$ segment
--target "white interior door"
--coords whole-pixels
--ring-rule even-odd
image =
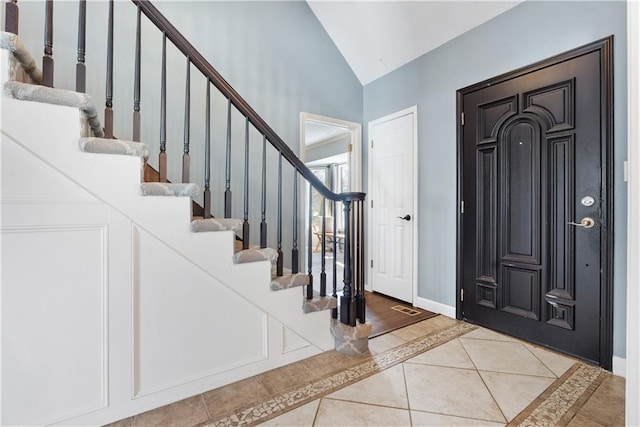
[[[414,290],[414,239],[416,234],[414,204],[414,158],[416,109],[412,108],[374,121],[369,124],[370,146],[369,156],[370,198],[370,211],[371,224],[370,230],[371,290],[409,302],[413,302]]]

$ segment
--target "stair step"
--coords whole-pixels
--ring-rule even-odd
[[[42,80],[42,71],[38,68],[37,63],[25,47],[23,42],[16,34],[5,32],[0,32],[0,48],[12,52],[14,57],[20,66],[18,67],[13,66],[11,72],[11,80],[26,82],[29,80],[33,83],[40,84]]]
[[[306,299],[306,291],[307,290],[303,289],[303,301],[302,308],[304,313],[308,313],[325,310],[337,308],[337,298],[330,296],[321,297],[318,291],[314,291],[312,299]]]
[[[164,196],[187,197],[191,197],[193,198],[197,196],[199,192],[198,186],[194,183],[188,183],[184,184],[180,183],[159,183],[155,182],[153,183],[145,183],[141,184],[141,194],[144,196]]]
[[[194,232],[205,232],[228,231],[238,232],[242,230],[242,220],[233,218],[200,218],[198,219],[194,219],[191,223],[191,230]]]
[[[304,286],[308,285],[309,281],[309,275],[301,273],[292,274],[290,269],[285,268],[283,271],[283,276],[279,277],[275,275],[272,270],[272,278],[270,286],[270,289],[274,291],[282,290],[300,286]]]
[[[369,322],[362,323],[356,322],[356,326],[351,326],[343,324],[338,319],[332,319],[331,328],[331,333],[334,338],[336,351],[347,356],[361,356],[366,354],[369,352],[368,345],[368,337],[370,336],[372,329],[372,324]]]
[[[234,263],[238,264],[254,262],[261,261],[267,261],[274,262],[277,258],[277,253],[275,249],[269,248],[250,248],[252,249],[243,250],[239,251],[234,254],[233,259]]]
[[[149,152],[147,144],[138,142],[114,139],[110,139],[93,137],[85,137],[79,139],[79,146],[81,151],[91,153],[97,153],[123,155],[136,156],[141,157],[146,161],[149,156]]]
[[[4,86],[4,94],[11,98],[21,100],[38,102],[71,107],[80,109],[83,113],[95,137],[103,137],[104,133],[100,124],[95,106],[93,104],[89,95],[72,91],[57,89],[14,81],[7,81]]]

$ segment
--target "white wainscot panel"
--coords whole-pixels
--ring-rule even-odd
[[[282,354],[284,354],[304,348],[311,346],[309,343],[297,334],[290,329],[285,327],[286,326],[281,326],[282,348]]]
[[[88,192],[53,168],[37,156],[18,144],[6,135],[2,135],[1,151],[1,184],[0,200],[5,203],[98,203],[97,199]]]
[[[133,255],[134,275],[133,315],[134,343],[134,397],[141,397],[268,358],[267,314],[259,309],[142,229],[134,227],[133,233],[134,241]],[[231,252],[225,255],[231,260]],[[221,256],[214,252],[210,256]]]
[[[106,376],[107,368],[106,316],[107,310],[107,226],[95,226],[23,228],[2,229],[2,425],[38,425],[61,421],[106,406],[107,384]]]

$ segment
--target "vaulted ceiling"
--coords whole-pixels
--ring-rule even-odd
[[[456,0],[380,1],[353,1],[307,0],[308,4],[338,48],[362,84],[365,85],[473,28],[519,4],[523,0],[481,1]]]

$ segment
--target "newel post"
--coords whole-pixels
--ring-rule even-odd
[[[344,222],[345,226],[344,235],[345,233],[344,245],[344,265],[343,294],[340,298],[340,319],[341,323],[355,327],[356,318],[355,293],[353,287],[352,256],[351,258],[351,200],[346,198],[343,202]]]
[[[344,221],[344,281],[343,294],[340,298],[340,323],[351,326],[356,326],[356,319],[361,323],[365,323],[364,268],[364,217],[363,213],[365,193],[342,193],[341,198],[343,203]]]

